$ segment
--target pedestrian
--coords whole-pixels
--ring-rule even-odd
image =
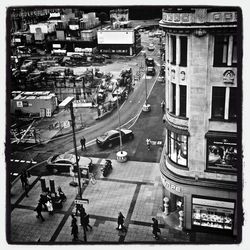
[[[148,137],[146,140],[147,149],[150,150],[151,142],[151,141]]]
[[[83,152],[83,147],[85,151],[86,149],[86,140],[84,136],[83,136],[80,141],[81,145],[81,149]]]
[[[161,103],[162,112],[165,113],[165,101],[163,99]]]
[[[90,229],[91,230],[92,230],[92,226],[90,225],[89,224],[89,214],[86,214],[83,219],[84,222],[83,223],[86,230],[87,232],[88,230],[88,226]]]
[[[77,220],[74,215],[74,214],[71,215],[72,219],[71,226],[72,227],[71,231],[71,235],[73,235],[73,237],[72,241],[74,241],[78,240],[78,231]]]
[[[46,201],[47,203],[47,196],[43,194],[40,194],[40,198],[39,201],[42,205],[44,208],[44,210],[47,210]]]
[[[51,200],[47,200],[46,204],[48,211],[50,215],[53,215],[54,209],[53,210],[53,205]]]
[[[158,223],[157,219],[153,218],[152,219],[153,223],[152,228],[153,226],[153,231],[152,232],[154,236],[152,236],[156,239],[159,239],[158,234],[158,232],[161,233]]]
[[[33,210],[37,212],[37,216],[35,217],[40,218],[41,218],[42,222],[46,220],[43,218],[41,211],[42,213],[42,204],[40,201],[37,206],[37,207]]]
[[[22,170],[21,175],[20,173],[20,178],[23,190],[24,189],[25,191],[25,184],[26,184],[28,180],[26,179],[28,178],[25,170]]]
[[[124,222],[124,218],[125,218],[121,212],[119,212],[118,217],[118,227],[115,229],[119,230],[123,230],[124,228],[123,224]]]

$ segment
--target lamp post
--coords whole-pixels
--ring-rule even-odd
[[[118,86],[118,82],[116,82],[117,92],[117,103],[118,115],[119,131],[120,147],[120,151],[118,151],[116,155],[117,155],[117,161],[122,162],[126,162],[127,160],[127,152],[123,150],[122,149],[122,142],[121,127],[120,114],[119,97]]]
[[[147,78],[146,80],[147,72],[147,68],[146,70],[147,66],[145,62],[145,102],[142,109],[144,112],[147,112],[151,110],[151,107],[149,103],[148,105],[147,98],[148,97],[147,94],[148,96],[147,91]]]
[[[67,97],[63,102],[59,104],[59,108],[65,108],[69,107],[70,109],[72,124],[72,130],[73,140],[75,152],[76,160],[76,164],[78,172],[78,195],[81,200],[82,198],[81,180],[81,174],[78,161],[78,157],[77,150],[75,134],[75,118],[73,109],[73,105],[74,97]]]

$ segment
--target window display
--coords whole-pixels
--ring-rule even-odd
[[[232,202],[228,202],[211,200],[205,199],[193,198],[193,202],[192,223],[195,226],[207,227],[212,228],[228,230],[232,230],[233,228],[234,203]]]
[[[176,163],[183,166],[187,166],[187,137],[186,135],[182,135],[169,131],[168,132],[168,155],[171,160]]]
[[[236,171],[237,157],[237,144],[236,139],[230,138],[208,138],[207,142],[208,152],[208,169],[213,169],[232,170]]]

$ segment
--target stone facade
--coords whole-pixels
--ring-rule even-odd
[[[166,76],[166,139],[161,161],[161,171],[163,176],[186,192],[175,194],[183,202],[184,218],[183,226],[187,229],[196,228],[193,222],[194,214],[192,207],[192,197],[198,195],[211,199],[222,200],[226,198],[237,207],[242,207],[237,191],[241,171],[241,161],[238,157],[241,150],[233,138],[241,139],[237,130],[237,122],[235,118],[240,119],[239,114],[232,106],[240,105],[240,101],[233,103],[236,99],[240,100],[239,85],[237,74],[238,66],[237,62],[240,44],[237,29],[239,29],[237,18],[241,13],[239,9],[223,9],[219,11],[212,8],[191,8],[187,9],[181,8],[171,8],[163,10],[162,20],[158,23],[165,32]],[[237,236],[237,214],[235,211],[233,217],[234,225],[225,231]],[[228,151],[234,151],[236,166],[225,160]],[[215,228],[224,229],[218,223],[210,222],[197,229]],[[166,196],[173,191],[166,186]],[[216,159],[219,150],[221,159]],[[186,131],[179,128],[184,125]],[[173,179],[178,179],[177,183]]]

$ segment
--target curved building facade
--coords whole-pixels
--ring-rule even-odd
[[[160,163],[161,177],[164,188],[165,204],[168,208],[168,213],[176,213],[179,220],[179,228],[202,231],[208,230],[237,236],[241,234],[241,216],[242,211],[241,184],[241,135],[240,131],[241,107],[241,72],[238,67],[241,63],[241,11],[236,8],[172,8],[162,10],[162,19],[158,25],[165,31],[166,111],[164,118],[166,129],[165,144]]]

